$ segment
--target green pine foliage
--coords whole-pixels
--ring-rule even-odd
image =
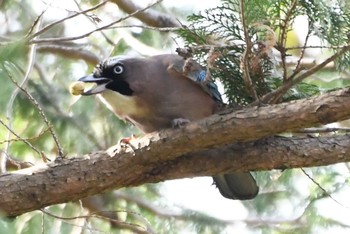
[[[333,3],[326,1],[297,1],[283,0],[279,1],[269,0],[260,1],[254,0],[244,1],[243,14],[240,0],[224,0],[221,5],[213,9],[208,9],[203,12],[194,14],[188,17],[189,25],[178,31],[180,37],[184,39],[194,56],[199,58],[203,65],[209,65],[205,62],[210,56],[210,49],[220,52],[220,56],[211,68],[212,76],[221,81],[225,88],[225,93],[231,103],[243,105],[250,103],[254,100],[247,86],[244,82],[242,64],[242,58],[247,49],[246,44],[247,40],[255,46],[266,39],[255,29],[261,25],[267,26],[276,33],[277,42],[275,48],[288,59],[288,49],[285,38],[291,27],[297,16],[306,16],[309,23],[309,36],[314,35],[320,38],[329,51],[335,52],[348,43],[349,39],[350,16],[349,8],[344,7],[346,1],[340,1]],[[275,60],[275,55],[261,56],[257,59],[256,51],[248,52],[252,55],[247,59],[250,61],[249,74],[259,98],[283,85],[287,76],[281,67]],[[307,97],[319,93],[320,89],[313,83],[306,81],[296,85],[284,95],[283,100],[285,101]],[[350,63],[350,53],[348,52],[336,60],[337,70],[349,68]],[[244,25],[249,33],[249,39],[244,37]],[[288,68],[288,74],[294,69]]]

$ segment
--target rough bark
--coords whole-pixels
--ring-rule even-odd
[[[96,152],[78,158],[66,159],[21,170],[0,177],[0,208],[7,216],[14,216],[50,205],[76,200],[113,189],[150,183],[179,178],[210,175],[231,171],[268,170],[274,168],[286,168],[327,165],[338,162],[350,161],[350,136],[343,136],[315,138],[296,138],[266,137],[283,132],[342,120],[350,118],[350,93],[348,89],[344,89],[315,97],[277,105],[248,108],[240,110],[230,110],[210,117],[204,120],[192,123],[183,128],[166,130],[149,134],[134,143],[134,150],[127,149],[126,152],[114,153],[112,157],[105,152]]]

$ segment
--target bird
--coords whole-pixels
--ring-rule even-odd
[[[100,62],[92,73],[79,79],[80,84],[77,89],[82,96],[98,95],[101,101],[119,118],[130,122],[145,133],[150,133],[205,118],[219,111],[223,103],[215,82],[207,78],[205,69],[193,59],[186,59],[176,54],[162,54],[148,57],[117,56],[106,59]],[[214,183],[225,198],[237,200],[246,200],[255,198],[259,192],[259,188],[253,176],[248,172],[230,172],[230,174],[213,175]],[[96,85],[86,91],[81,88],[81,82],[88,83],[95,83]]]

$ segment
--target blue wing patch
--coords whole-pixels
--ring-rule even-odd
[[[172,64],[171,69],[172,67],[175,71],[180,73],[193,81],[199,84],[216,102],[223,103],[223,101],[220,93],[218,89],[218,87],[213,80],[209,79],[207,79],[207,71],[198,63],[192,59],[188,59],[186,60],[182,60],[178,63]]]
[[[195,76],[196,78],[196,82],[200,82],[201,83],[207,87],[209,92],[215,101],[223,102],[221,95],[218,89],[218,87],[215,83],[215,82],[211,80],[209,81],[206,80],[207,73],[206,70],[202,69],[203,70],[197,71]]]
[[[205,70],[201,70],[201,72],[200,70],[197,76],[197,81],[202,82],[204,82],[206,79],[207,72]]]

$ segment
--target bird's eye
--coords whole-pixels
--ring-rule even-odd
[[[113,69],[113,71],[115,74],[119,74],[118,75],[123,73],[124,69],[124,67],[123,66],[119,64],[120,65],[116,65]]]

